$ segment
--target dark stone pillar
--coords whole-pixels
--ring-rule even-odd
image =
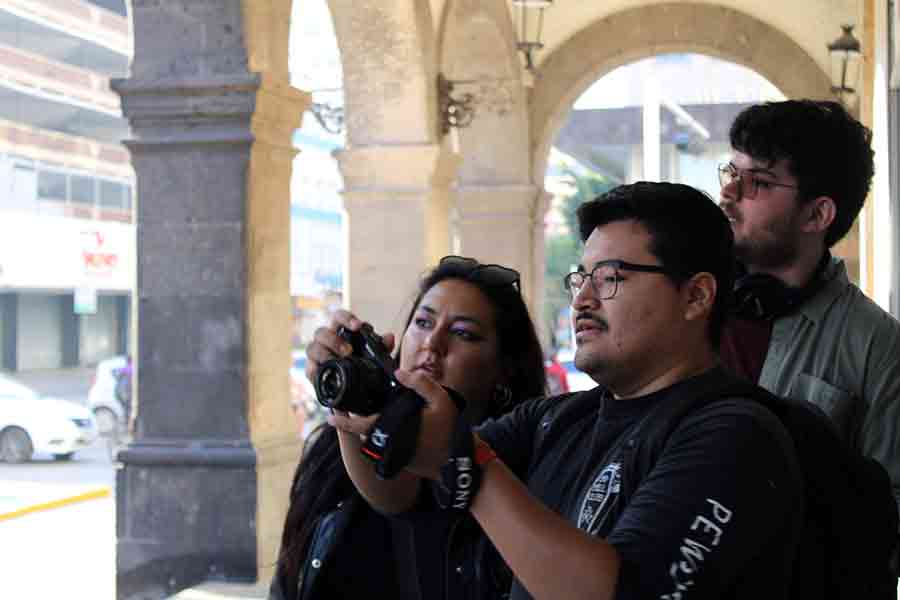
[[[299,443],[291,425],[288,388],[289,342],[289,179],[294,152],[289,142],[309,98],[288,86],[287,39],[290,4],[287,0],[133,0],[135,47],[131,78],[114,81],[133,131],[128,145],[137,177],[137,391],[133,441],[117,455],[122,467],[117,474],[117,594],[119,598],[162,598],[207,579],[246,582],[271,575],[265,568],[273,564]]]
[[[131,78],[114,82],[133,130],[129,146],[137,177],[138,335],[137,410],[133,442],[117,455],[122,466],[117,475],[117,594],[119,598],[162,598],[209,578],[250,581],[256,579],[256,454],[250,440],[247,418],[246,391],[244,220],[247,166],[253,139],[250,129],[259,77],[247,71],[247,56],[242,44],[241,3],[236,0],[134,0],[135,53]]]

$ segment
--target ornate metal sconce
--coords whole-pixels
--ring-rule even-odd
[[[327,103],[321,102],[314,102],[310,105],[309,110],[319,124],[326,132],[337,135],[343,132],[344,126],[344,106],[333,106]]]
[[[833,84],[831,90],[845,107],[852,103],[851,99],[856,92],[855,88],[859,74],[860,42],[853,34],[854,25],[841,25],[843,31],[842,35],[827,45],[831,58],[831,65],[832,69],[831,76]]]
[[[438,74],[437,80],[439,111],[441,122],[441,130],[443,135],[447,134],[451,128],[459,128],[466,127],[471,124],[475,114],[474,102],[475,98],[473,94],[469,93],[454,95],[455,83],[445,78],[442,74]]]
[[[437,91],[442,134],[446,135],[452,128],[463,128],[470,125],[476,114],[476,109],[502,116],[509,112],[516,103],[514,88],[519,82],[513,79],[489,78],[454,80],[447,79],[442,73],[437,76]],[[462,93],[457,90],[461,87],[471,87],[474,91]]]

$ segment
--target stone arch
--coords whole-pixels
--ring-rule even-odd
[[[437,138],[435,71],[435,44],[429,3],[406,0],[391,2],[379,0],[328,0],[341,56],[344,78],[344,96],[348,147],[436,143]]]
[[[484,83],[461,86],[459,92],[473,92],[477,98],[476,115],[470,126],[457,131],[462,159],[458,176],[460,184],[529,183],[527,150],[528,136],[526,96],[520,77],[521,69],[515,45],[515,35],[506,2],[499,0],[476,2],[469,0],[450,0],[444,5],[439,36],[439,61],[441,73],[450,80],[476,81],[481,79]]]
[[[527,104],[527,91],[522,81],[522,70],[516,47],[516,38],[507,2],[503,0],[450,0],[444,5],[439,36],[440,71],[451,81],[474,82],[458,84],[458,93],[472,93],[476,98],[474,118],[470,125],[452,132],[450,136],[458,145],[460,164],[452,195],[449,227],[452,240],[452,251],[488,262],[498,262],[515,268],[521,273],[523,294],[533,310],[539,312],[537,293],[543,258],[540,236],[535,234],[538,215],[544,212],[536,207],[543,197],[531,182]]]
[[[533,95],[530,110],[533,138],[531,162],[536,180],[543,176],[553,139],[574,100],[598,78],[617,67],[657,54],[683,52],[695,52],[734,62],[755,70],[781,90],[788,97],[829,98],[831,83],[828,75],[802,47],[778,29],[756,18],[736,10],[720,6],[692,3],[673,2],[668,4],[647,6],[621,11],[588,25],[556,49],[540,67],[541,77]]]

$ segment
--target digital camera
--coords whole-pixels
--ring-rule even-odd
[[[370,325],[366,323],[356,332],[343,327],[339,328],[338,335],[353,346],[352,354],[348,357],[331,359],[322,363],[316,376],[315,387],[318,401],[324,407],[365,416],[381,412],[390,399],[404,392],[415,393],[398,383],[394,376],[395,364],[386,347]]]

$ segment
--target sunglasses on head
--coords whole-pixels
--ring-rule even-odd
[[[483,264],[472,258],[451,255],[443,257],[440,261],[440,266],[450,266],[456,268],[467,279],[486,285],[499,287],[509,285],[520,292],[520,275],[516,270],[496,264]]]

